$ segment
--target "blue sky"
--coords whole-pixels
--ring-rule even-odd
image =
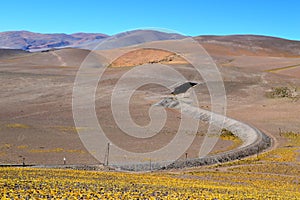
[[[19,30],[27,30],[35,32],[50,33],[98,32],[111,35],[127,30],[151,27],[157,27],[169,29],[188,35],[217,35],[240,34],[255,34],[275,36],[300,40],[300,1],[296,0],[287,0],[283,1],[269,0],[189,0],[182,1],[170,0],[126,0],[128,1],[87,0],[1,0],[0,25],[0,31]]]

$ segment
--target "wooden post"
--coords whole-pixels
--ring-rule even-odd
[[[282,136],[282,132],[280,127],[279,130],[279,136]]]
[[[188,153],[186,151],[185,156],[185,164],[186,166],[184,167],[187,167],[187,163]]]
[[[106,166],[110,165],[109,164],[109,155],[110,147],[110,143],[107,144],[107,149],[106,162]]]

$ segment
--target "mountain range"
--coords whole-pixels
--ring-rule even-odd
[[[101,42],[101,46],[97,47],[97,49],[109,49],[133,45],[147,42],[163,40],[177,39],[181,39],[186,37],[178,34],[166,33],[157,31],[145,30],[137,30],[133,31],[125,32],[110,36],[105,34],[97,33],[85,33],[63,34],[45,34],[37,33],[26,31],[18,31],[0,32],[0,48],[5,49],[19,49],[29,51],[38,51],[50,49],[55,48],[64,48],[69,47],[73,48],[90,49],[88,50],[94,49]]]
[[[105,34],[99,33],[50,34],[35,33],[27,31],[16,31],[0,32],[0,49],[15,49],[28,51],[32,52],[52,49],[71,48],[76,48],[90,50],[96,49],[99,50],[104,50],[130,46],[150,42],[182,39],[188,37],[180,34],[163,32],[151,30],[134,30],[110,36]],[[237,55],[246,55],[254,56],[258,55],[273,56],[285,56],[292,57],[300,55],[300,41],[296,41],[267,36],[253,35],[241,35],[213,36],[206,35],[202,36],[192,37],[198,42],[210,53],[216,54]]]
[[[62,47],[66,46],[79,45],[83,43],[86,43],[90,41],[100,40],[109,37],[104,34],[82,33],[78,33],[67,35],[69,34],[47,34],[35,33],[27,31],[11,31],[7,32],[0,32],[0,48],[19,49],[31,51],[32,50]]]

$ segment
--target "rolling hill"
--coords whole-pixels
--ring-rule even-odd
[[[279,56],[284,57],[282,56],[295,57],[300,56],[300,41],[296,41],[273,37],[268,36],[252,35],[231,35],[227,36],[202,36],[194,37],[194,39],[198,41],[209,53],[213,54],[222,55],[222,54],[236,56],[242,55],[255,56]]]
[[[90,41],[98,41],[109,36],[104,34],[82,33],[77,33],[69,35],[67,34],[47,34],[35,33],[27,31],[9,31],[7,32],[1,32],[0,35],[1,40],[0,41],[0,48],[13,49],[20,49],[30,51],[42,49],[48,49],[60,47],[64,47],[72,45],[79,45],[82,43],[86,43]]]

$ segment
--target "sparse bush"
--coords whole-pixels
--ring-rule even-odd
[[[225,128],[224,127],[221,131],[221,135],[219,136],[223,139],[230,140],[235,140],[237,137],[238,139],[238,137],[234,135],[231,131]]]
[[[282,87],[274,87],[276,88],[272,88],[272,90],[268,92],[267,93],[267,97],[272,98],[298,98],[299,96],[297,92],[297,89],[296,88]]]
[[[288,139],[290,147],[291,146],[300,146],[300,133],[297,133],[292,131],[288,131],[286,132],[280,133],[280,135]]]

